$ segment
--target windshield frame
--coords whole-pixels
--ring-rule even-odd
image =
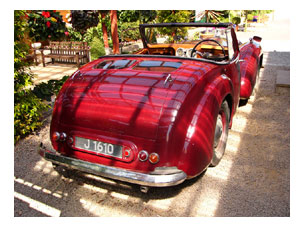
[[[194,27],[209,28],[213,27],[218,28],[224,28],[228,29],[232,27],[232,23],[216,23],[218,24],[210,23],[158,23],[154,24],[140,24],[139,27],[140,34],[142,39],[144,48],[148,48],[148,45],[149,43],[145,34],[145,30],[146,28],[173,27]]]

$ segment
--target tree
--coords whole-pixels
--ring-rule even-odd
[[[74,28],[78,31],[80,31],[83,35],[87,30],[87,29],[92,27],[96,27],[100,21],[99,16],[101,17],[102,28],[103,34],[103,38],[104,44],[106,48],[109,48],[107,30],[105,22],[105,18],[108,11],[85,10],[84,10],[72,10],[71,12],[72,18],[71,22],[73,27]],[[110,12],[111,24],[111,34],[113,43],[113,47],[114,53],[119,53],[119,45],[117,29],[117,14],[116,10],[111,10]]]
[[[117,12],[116,10],[112,10],[110,11],[111,25],[111,33],[113,45],[113,53],[115,54],[119,54],[119,40],[118,35],[117,18]]]
[[[102,24],[103,38],[104,42],[104,46],[106,50],[106,54],[109,54],[109,48],[108,37],[106,23],[105,24],[106,16],[106,12],[100,12],[102,20],[101,22]]]
[[[88,28],[97,26],[99,22],[99,17],[98,19],[99,13],[99,12],[95,10],[71,10],[71,23],[73,27],[76,31],[79,31],[82,35],[86,32]]]
[[[190,22],[192,13],[192,11],[188,10],[158,10],[157,13],[156,22],[161,23],[172,23],[177,22],[175,23],[184,22]],[[167,34],[171,34],[169,42],[174,42],[174,40],[172,40],[178,36],[184,37],[187,33],[187,28],[179,27],[163,27],[161,28],[157,28],[157,31],[161,34],[165,35]],[[150,37],[151,37],[155,35],[151,33],[153,32],[151,29],[150,33]]]
[[[219,17],[220,17],[222,13],[218,12],[219,11],[209,10],[205,10],[199,14],[198,17],[201,18],[205,18],[207,23],[209,23],[212,19],[215,22],[219,22]]]

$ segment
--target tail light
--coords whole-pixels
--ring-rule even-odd
[[[57,141],[60,139],[60,133],[58,132],[54,132],[52,135],[52,140]]]
[[[128,147],[124,147],[123,149],[123,153],[124,157],[128,158],[129,157],[131,156],[131,149]]]
[[[143,162],[149,160],[150,163],[155,164],[159,162],[159,155],[156,153],[154,153],[148,154],[148,152],[144,150],[143,150],[141,151],[140,151],[138,155],[138,159]]]
[[[148,159],[148,155],[147,151],[143,150],[139,152],[138,157],[141,162],[142,160],[142,162],[147,160]]]
[[[65,134],[64,132],[60,134],[60,141],[65,141],[67,137],[66,132]]]
[[[159,160],[159,155],[156,153],[151,153],[149,156],[149,160],[152,164],[156,164]]]
[[[73,137],[69,136],[71,137],[68,137],[67,143],[70,145],[72,145],[74,140],[73,141]]]

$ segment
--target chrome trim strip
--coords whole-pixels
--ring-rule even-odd
[[[177,185],[183,182],[187,177],[186,173],[180,170],[179,169],[177,173],[161,175],[153,174],[147,174],[136,172],[131,171],[119,168],[107,166],[99,164],[92,163],[85,161],[72,158],[50,152],[43,148],[40,148],[38,152],[43,157],[47,160],[53,163],[61,165],[74,169],[93,174],[109,178],[127,182],[136,184],[144,186],[157,187],[161,187],[172,186]]]

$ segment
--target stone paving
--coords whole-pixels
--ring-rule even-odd
[[[55,80],[60,79],[64,76],[68,75],[69,76],[74,72],[77,70],[77,66],[74,64],[60,64],[57,63],[53,64],[47,64],[46,67],[43,67],[41,63],[37,66],[32,66],[31,69],[32,73],[35,75],[34,78],[34,84],[38,84],[42,82],[46,82],[49,80]]]

